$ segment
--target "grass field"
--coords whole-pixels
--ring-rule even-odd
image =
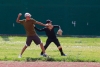
[[[30,47],[29,46],[25,52],[24,51],[23,57],[19,59],[18,56],[21,50],[25,43],[26,39],[26,37],[22,36],[0,36],[0,61],[58,61],[73,62],[100,62],[100,38],[86,38],[70,37],[58,37],[60,42],[61,42],[61,44],[63,48],[64,53],[68,55],[66,56],[60,56],[60,53],[55,45],[52,42],[46,51],[47,53],[50,57],[51,58],[45,58],[40,56],[41,49],[40,48],[40,47],[35,45],[34,42],[32,43]],[[45,45],[45,41],[47,37],[40,37],[42,40]]]

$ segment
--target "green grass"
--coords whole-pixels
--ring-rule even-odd
[[[39,46],[35,45],[34,42],[32,43],[30,47],[28,47],[24,53],[22,58],[19,59],[18,56],[21,50],[25,43],[26,39],[26,37],[22,36],[0,36],[0,61],[58,61],[73,62],[100,62],[100,38],[86,38],[70,37],[58,37],[60,42],[61,42],[61,44],[63,48],[64,53],[68,55],[64,57],[62,56],[60,56],[60,54],[56,46],[54,45],[56,44],[51,43],[47,50],[46,49],[47,54],[51,57],[47,58],[41,57],[40,54],[41,50]],[[40,37],[42,40],[45,45],[46,38],[48,37]]]

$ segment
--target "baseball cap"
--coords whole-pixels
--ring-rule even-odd
[[[47,21],[46,19],[46,23],[48,23],[52,22],[52,21],[48,19]]]
[[[31,16],[31,14],[29,13],[25,13],[25,17],[29,16],[30,18]]]

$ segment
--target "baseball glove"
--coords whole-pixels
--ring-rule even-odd
[[[58,35],[62,35],[63,32],[60,28],[57,32]]]

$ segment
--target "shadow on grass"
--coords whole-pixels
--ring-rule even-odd
[[[1,38],[5,41],[10,41],[9,36],[1,36]]]
[[[56,61],[54,62],[58,61],[61,62],[61,61],[66,62],[70,61],[68,62],[98,62],[95,60],[85,60],[87,61],[80,59],[68,59],[68,58],[66,59],[62,58],[64,59],[59,59],[55,58],[57,59],[53,58],[49,57],[51,58],[44,57],[43,59],[43,57],[37,58],[32,58],[28,57],[24,60],[27,62],[31,62],[40,61],[52,61],[50,62]]]
[[[1,58],[0,57],[0,61],[11,61],[9,60],[14,61],[19,61],[32,62],[40,61],[44,61],[48,62],[46,61],[53,62],[100,62],[97,60],[92,60],[94,59],[90,60],[89,59],[85,60],[73,58],[61,58],[63,59],[59,58],[60,59],[56,58],[46,57],[32,58],[31,57],[21,58],[8,58],[6,55],[3,59]]]
[[[26,62],[35,61],[57,61],[53,58],[46,57],[42,58],[44,57],[38,58],[33,58],[27,57],[26,60]]]

